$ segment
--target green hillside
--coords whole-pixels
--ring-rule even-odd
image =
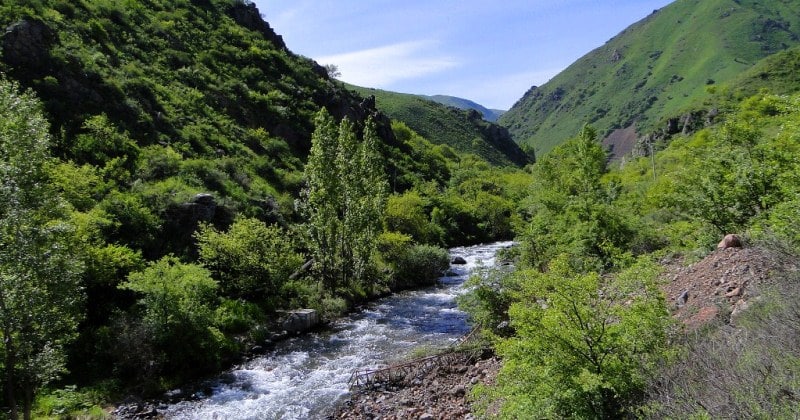
[[[786,94],[796,93],[800,88],[800,45],[767,57],[723,86],[719,90],[719,95],[734,95],[738,97],[747,97],[757,94],[760,90],[765,89],[773,93]]]
[[[800,4],[793,1],[678,0],[628,28],[602,46],[586,55],[541,87],[533,87],[498,121],[512,133],[517,143],[534,145],[537,152],[545,153],[579,131],[582,124],[591,123],[604,136],[616,129],[634,126],[639,135],[654,130],[660,121],[671,116],[677,116],[690,109],[707,95],[704,88],[729,81],[767,56],[797,44],[800,39]]]
[[[423,96],[426,98],[442,104],[465,110],[474,109],[481,113],[484,119],[491,122],[496,122],[497,120],[505,111],[501,110],[496,110],[487,108],[473,101],[467,99],[445,95],[434,95],[430,96]]]
[[[445,144],[460,152],[475,154],[494,164],[501,165],[513,164],[523,166],[528,162],[528,157],[512,139],[507,130],[493,123],[485,121],[477,110],[465,110],[445,105],[418,95],[399,93],[376,89],[347,85],[362,96],[375,96],[377,108],[394,120],[402,121],[419,134],[435,144]]]
[[[150,395],[222,369],[279,330],[280,310],[314,307],[325,319],[338,316],[357,303],[397,289],[431,282],[449,263],[443,247],[511,238],[511,213],[528,176],[509,163],[525,164],[525,157],[503,128],[482,121],[479,116],[426,101],[452,114],[440,121],[458,126],[450,137],[427,139],[381,113],[374,104],[329,77],[323,66],[291,52],[251,2],[242,0],[164,0],[132,1],[11,0],[0,3],[0,8],[0,148],[0,324],[0,357],[2,410],[28,410],[41,386],[99,386],[97,392],[56,391],[40,413],[79,411],[124,392]],[[69,370],[67,383],[53,382]],[[508,165],[501,169],[479,158]],[[454,148],[431,143],[453,142]]]

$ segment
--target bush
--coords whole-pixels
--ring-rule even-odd
[[[208,270],[198,265],[183,263],[173,257],[168,256],[150,264],[145,270],[130,274],[127,281],[119,287],[142,294],[139,303],[143,311],[142,318],[142,327],[148,332],[156,353],[156,360],[163,360],[162,372],[169,375],[190,377],[202,371],[216,369],[222,356],[221,352],[226,344],[220,332],[214,327],[214,313],[217,298],[216,293],[218,287]]]
[[[552,261],[546,273],[527,271],[522,290],[509,310],[510,318],[517,335],[501,342],[497,350],[506,360],[498,378],[498,398],[503,401],[502,414],[509,418],[623,418],[630,414],[631,404],[635,403],[645,386],[647,373],[662,356],[666,348],[666,335],[669,318],[662,295],[655,282],[658,270],[655,264],[644,259],[611,278],[605,278],[595,273],[580,274],[572,269],[563,254]]]
[[[436,280],[440,277],[449,266],[449,255],[446,250],[439,247],[428,245],[413,245],[397,256],[394,263],[395,267],[394,280],[395,287],[400,288],[405,288],[423,285],[430,285],[435,284]]]
[[[282,303],[281,289],[291,274],[303,264],[303,256],[294,251],[292,237],[278,226],[268,226],[256,219],[242,218],[236,220],[227,232],[220,232],[208,225],[203,226],[197,236],[200,258],[220,281],[224,293],[231,297],[266,300],[267,308],[273,308]]]

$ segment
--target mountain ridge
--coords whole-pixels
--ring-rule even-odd
[[[490,122],[496,122],[501,115],[507,111],[503,110],[491,109],[468,99],[447,95],[420,95],[425,98],[446,105],[455,107],[464,110],[472,109],[481,113],[484,119]]]
[[[531,161],[525,152],[518,146],[505,128],[497,124],[484,120],[480,112],[473,109],[464,110],[429,99],[422,95],[399,93],[378,89],[361,87],[347,84],[348,87],[363,96],[374,96],[377,108],[393,119],[401,121],[434,144],[446,144],[461,152],[473,153],[496,165],[512,165],[523,166]]]

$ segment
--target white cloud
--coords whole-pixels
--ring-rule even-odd
[[[438,56],[433,49],[435,43],[430,41],[410,41],[374,48],[340,54],[319,57],[315,60],[323,65],[332,64],[338,66],[343,81],[364,87],[387,88],[397,81],[417,78],[436,73],[459,66],[460,62],[449,56]]]

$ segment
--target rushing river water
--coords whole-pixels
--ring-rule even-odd
[[[397,360],[419,346],[442,346],[452,343],[469,331],[465,314],[456,308],[455,297],[463,291],[462,284],[477,267],[493,267],[495,254],[499,249],[510,246],[511,241],[492,244],[450,249],[451,258],[460,256],[467,261],[467,265],[451,265],[451,276],[441,278],[439,286],[426,289],[400,293],[377,301],[360,312],[335,322],[325,332],[308,334],[278,343],[270,353],[252,360],[222,375],[212,389],[211,393],[196,401],[185,401],[169,406],[164,413],[168,418],[181,419],[296,419],[323,418],[348,391],[348,381],[353,371],[379,367],[388,360]]]

